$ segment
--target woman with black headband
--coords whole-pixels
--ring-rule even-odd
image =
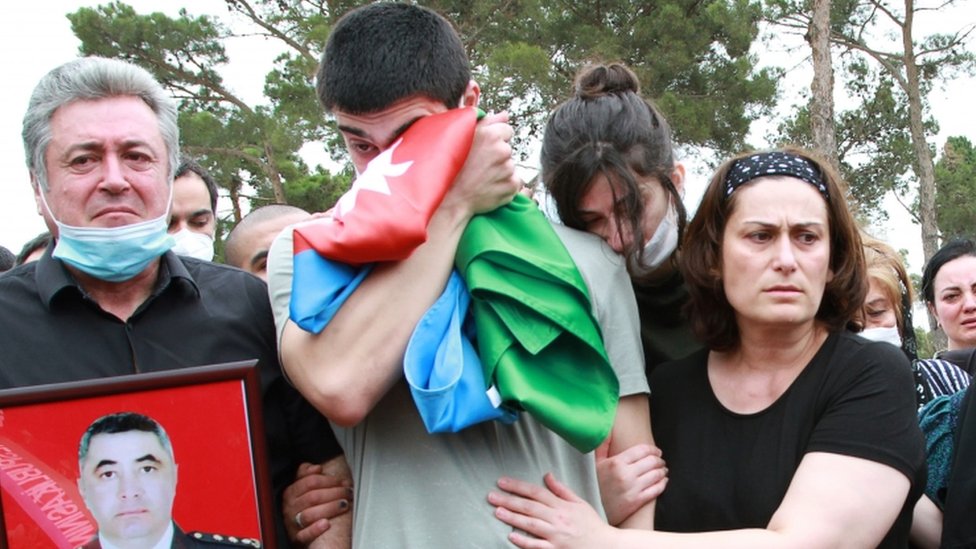
[[[863,301],[867,287],[862,243],[834,172],[828,164],[801,150],[788,149],[744,155],[724,163],[715,174],[687,231],[679,262],[690,293],[689,318],[707,349],[657,368],[650,379],[653,435],[668,462],[669,482],[657,501],[656,532],[611,529],[567,487],[547,474],[545,488],[507,477],[499,480],[500,491],[488,495],[499,519],[515,527],[509,539],[519,547],[907,547],[912,508],[924,484],[924,448],[915,415],[913,381],[907,357],[893,345],[864,340],[845,329]]]

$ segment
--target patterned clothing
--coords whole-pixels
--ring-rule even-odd
[[[966,392],[962,390],[957,393],[936,398],[919,411],[919,423],[925,438],[928,473],[925,493],[940,509],[944,508],[947,485],[955,449],[955,434],[958,427],[960,407]]]
[[[919,359],[912,364],[916,372],[917,390],[917,398],[919,409],[940,397],[954,394],[967,388],[970,384],[972,378],[970,374],[951,362],[940,359]]]

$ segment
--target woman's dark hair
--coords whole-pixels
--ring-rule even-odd
[[[964,256],[976,256],[976,244],[973,240],[960,238],[955,238],[943,245],[930,259],[925,266],[922,277],[921,284],[922,293],[926,302],[933,305],[935,301],[934,288],[934,280],[941,268],[947,263]]]
[[[735,162],[754,153],[747,153],[736,156],[721,165],[711,180],[694,217],[688,225],[679,262],[689,293],[687,312],[695,335],[712,350],[727,351],[736,349],[741,342],[734,311],[724,292],[722,276],[722,243],[727,222],[735,209],[740,192],[734,192],[727,197],[725,183],[727,175]],[[786,147],[778,151],[801,157],[812,163],[819,169],[829,197],[826,201],[829,228],[830,262],[833,278],[827,283],[816,318],[832,330],[843,330],[862,306],[868,287],[863,247],[858,226],[846,203],[840,177],[827,162],[808,151],[793,147]]]
[[[547,190],[555,202],[561,221],[567,226],[582,230],[587,229],[579,211],[579,204],[597,175],[604,175],[610,182],[620,187],[622,196],[615,197],[618,231],[625,222],[635,237],[623,254],[629,259],[628,266],[634,272],[631,259],[639,259],[644,242],[638,235],[644,235],[642,223],[645,205],[641,185],[645,179],[654,178],[665,188],[678,215],[679,237],[686,221],[686,213],[680,196],[670,177],[675,167],[670,126],[654,104],[640,95],[640,85],[635,73],[621,63],[588,65],[577,74],[574,97],[559,105],[550,116],[544,134],[541,153],[541,176]]]

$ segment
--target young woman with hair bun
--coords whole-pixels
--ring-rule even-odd
[[[656,106],[640,94],[640,83],[634,72],[621,63],[589,65],[578,73],[574,87],[574,96],[557,107],[547,123],[541,149],[542,180],[564,225],[599,235],[616,252],[626,258],[639,308],[646,370],[648,376],[658,364],[684,356],[700,347],[691,332],[682,311],[688,294],[675,262],[687,215],[682,200],[686,168],[675,160],[670,126]]]

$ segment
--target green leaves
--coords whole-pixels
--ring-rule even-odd
[[[627,62],[640,76],[646,94],[659,102],[670,121],[680,144],[713,148],[722,155],[743,149],[750,122],[772,106],[779,74],[774,70],[755,70],[756,60],[749,53],[761,15],[760,2],[747,0],[602,0],[598,1],[504,0],[497,2],[435,0],[426,4],[451,19],[461,34],[483,93],[485,110],[508,110],[518,131],[514,145],[524,160],[539,138],[551,108],[571,95],[574,73],[589,61],[619,61]],[[245,101],[226,86],[220,74],[228,62],[224,42],[235,34],[214,17],[194,16],[182,10],[176,18],[157,13],[145,15],[120,2],[80,9],[69,16],[83,53],[122,57],[149,69],[181,102],[181,125],[185,148],[221,176],[218,181],[229,190],[248,182],[257,192],[252,201],[300,201],[322,211],[347,181],[310,172],[300,157],[302,147],[325,147],[333,159],[346,160],[336,133],[327,123],[314,91],[313,79],[320,54],[336,18],[365,1],[322,1],[227,0],[228,12],[249,24],[248,35],[264,36],[283,52],[265,78],[264,99],[259,106]],[[326,185],[323,192],[312,192],[312,184]]]
[[[941,157],[935,167],[937,193],[936,197],[938,224],[944,240],[956,236],[976,239],[976,163],[976,149],[966,137],[957,136],[948,138]]]

